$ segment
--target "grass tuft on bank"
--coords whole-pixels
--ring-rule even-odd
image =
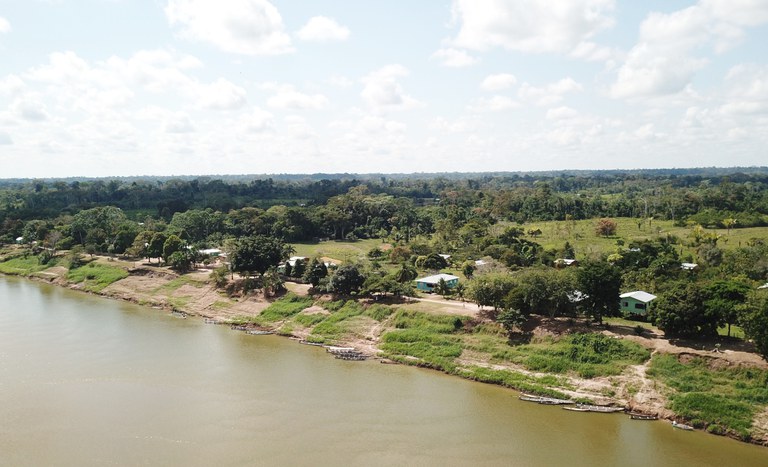
[[[92,292],[99,292],[111,284],[129,276],[128,272],[124,269],[117,267],[92,262],[77,268],[71,269],[68,273],[67,278],[70,282],[77,283],[83,283],[83,289]]]
[[[559,374],[575,373],[582,378],[590,378],[620,374],[629,365],[641,364],[650,358],[650,352],[639,344],[595,333],[584,334],[578,333],[558,339],[547,338],[539,342],[506,348],[493,354],[493,360],[501,362],[509,362],[521,365],[530,370]]]
[[[708,431],[719,434],[732,433],[745,440],[750,440],[753,420],[756,414],[764,410],[768,404],[768,371],[754,368],[712,368],[707,359],[695,357],[683,364],[675,355],[658,355],[653,358],[647,374],[665,384],[671,391],[669,408],[698,427],[706,427]]]
[[[0,263],[0,273],[11,275],[29,276],[30,275],[47,269],[56,265],[57,263],[55,258],[43,265],[36,256],[31,255],[26,257],[18,257],[10,259],[4,262]]]

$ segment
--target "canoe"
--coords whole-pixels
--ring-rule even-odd
[[[642,414],[634,413],[630,413],[630,418],[634,420],[658,420],[658,416],[654,415]]]
[[[623,412],[625,409],[621,407],[599,406],[596,405],[578,404],[574,407],[564,407],[564,409],[573,411],[586,412],[608,413]]]
[[[535,402],[540,404],[549,405],[565,405],[575,403],[571,400],[559,399],[547,397],[528,394],[523,393],[518,398],[523,401]]]
[[[683,430],[688,430],[686,431],[694,430],[694,426],[693,428],[692,426],[680,423],[675,422],[677,421],[672,421],[672,424],[673,428],[677,428]]]

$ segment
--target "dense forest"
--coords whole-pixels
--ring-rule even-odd
[[[642,289],[660,296],[649,317],[670,336],[697,337],[714,335],[721,326],[741,325],[768,355],[768,321],[765,297],[753,291],[768,279],[768,240],[763,230],[735,246],[716,231],[768,227],[768,168],[683,170],[534,173],[297,176],[32,180],[0,180],[0,243],[25,245],[45,263],[63,250],[82,254],[103,254],[164,259],[165,263],[182,271],[205,259],[198,253],[208,248],[223,248],[230,256],[231,270],[266,280],[272,268],[291,254],[290,243],[341,240],[381,239],[390,249],[373,249],[362,261],[343,265],[331,274],[316,260],[286,273],[326,290],[343,294],[412,293],[409,284],[419,271],[452,270],[469,280],[456,289],[441,286],[440,293],[464,296],[499,312],[493,316],[513,333],[529,314],[560,315],[584,314],[597,321],[618,313],[617,296],[623,289]],[[575,251],[569,240],[578,221],[595,220],[594,236],[615,241],[610,250]],[[563,243],[545,248],[538,240],[542,232],[531,223],[559,221]],[[615,219],[629,219],[648,234],[641,240],[629,241],[621,236]],[[661,231],[660,222],[686,228],[684,237]],[[576,268],[558,267],[557,259],[578,259],[582,264]],[[696,271],[680,268],[681,263],[696,261]],[[573,300],[575,289],[583,293],[584,300]]]

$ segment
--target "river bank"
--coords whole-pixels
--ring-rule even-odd
[[[104,257],[95,259],[96,263],[125,269],[129,275],[98,290],[93,289],[87,281],[73,283],[67,279],[67,267],[57,266],[36,272],[27,277],[78,290],[127,301],[168,311],[175,311],[224,324],[238,322],[299,339],[311,339],[316,326],[303,324],[316,323],[333,313],[324,307],[331,297],[314,297],[311,303],[294,316],[304,317],[298,320],[293,317],[267,322],[258,318],[275,302],[260,295],[232,299],[218,292],[208,281],[209,271],[202,270],[181,276],[167,269],[127,262],[114,261]],[[672,420],[677,416],[669,408],[671,391],[657,380],[648,376],[651,359],[639,364],[627,365],[620,374],[585,378],[572,374],[555,374],[527,369],[521,364],[500,361],[482,347],[488,343],[474,342],[461,348],[451,368],[441,368],[424,359],[408,355],[387,360],[439,369],[466,378],[505,385],[523,390],[542,388],[567,397],[603,405],[614,405]],[[663,354],[675,355],[679,360],[706,359],[714,367],[745,367],[767,369],[768,365],[755,354],[728,348],[719,353],[674,344],[651,332],[639,337],[630,329],[615,327],[599,330],[600,334],[641,345],[654,355]],[[353,347],[374,358],[389,358],[382,337],[397,327],[392,322],[354,313],[344,324],[344,331],[326,342],[335,345]],[[390,305],[396,309],[439,317],[448,316],[466,316],[465,324],[484,325],[477,308],[430,302],[406,302]],[[535,339],[555,339],[576,331],[594,333],[596,329],[559,320],[540,319],[532,331]],[[768,443],[768,414],[764,412],[755,417],[752,443],[763,444]],[[307,286],[289,283],[289,290],[301,298],[307,296]],[[519,375],[519,379],[496,379],[502,373]],[[476,335],[468,335],[467,340],[476,339]],[[375,305],[365,302],[363,308]]]

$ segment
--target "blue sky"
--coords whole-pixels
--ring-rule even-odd
[[[406,1],[338,0],[0,0],[0,178],[27,177],[265,173],[493,171],[767,165],[768,129],[768,0],[630,1],[598,0],[486,0]]]

